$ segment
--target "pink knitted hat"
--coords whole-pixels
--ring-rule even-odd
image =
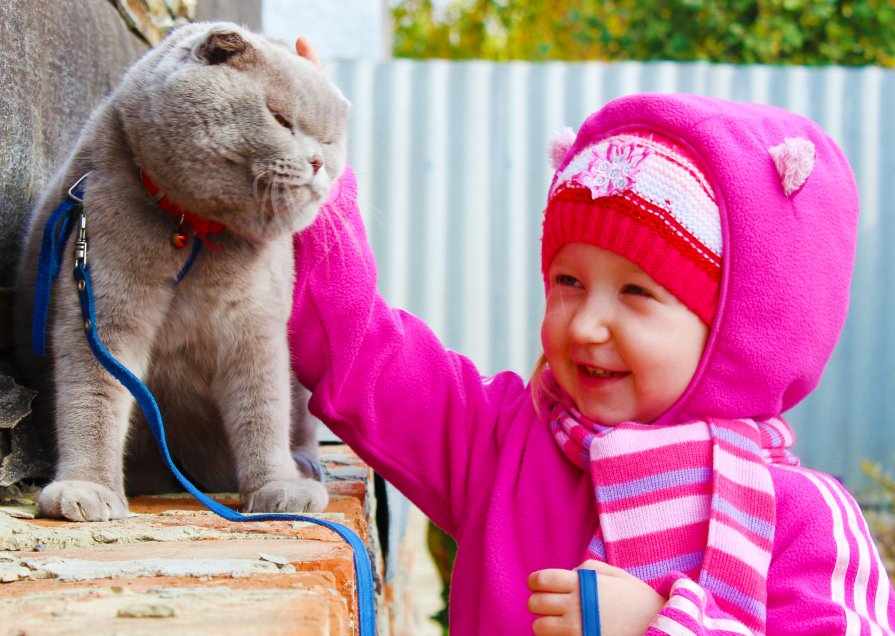
[[[710,326],[715,313],[721,276],[722,237],[719,210],[714,194],[695,157],[669,139],[648,132],[636,130],[596,140],[582,147],[554,177],[545,211],[542,242],[542,271],[545,275],[556,253],[566,242],[584,242],[612,251],[635,263]],[[565,148],[560,140],[552,150],[553,159],[562,160]]]

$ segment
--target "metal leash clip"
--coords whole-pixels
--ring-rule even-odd
[[[87,267],[88,257],[87,259],[88,251],[86,221],[86,215],[82,212],[79,216],[77,237],[74,244],[75,266]]]
[[[87,242],[86,219],[83,209],[83,201],[81,187],[82,184],[89,175],[91,171],[89,171],[83,175],[69,188],[67,193],[69,198],[76,202],[80,208],[80,212],[78,224],[78,232],[74,247],[75,266],[87,267]]]

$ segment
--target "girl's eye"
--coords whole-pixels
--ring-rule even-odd
[[[273,109],[268,108],[276,121],[282,126],[290,130],[293,128],[292,123],[283,115],[279,112]]]
[[[570,275],[564,274],[558,274],[554,279],[555,284],[563,286],[581,286],[580,282],[577,279]]]
[[[648,297],[653,297],[652,293],[646,289],[638,285],[634,284],[626,284],[622,289],[622,293],[632,295]]]

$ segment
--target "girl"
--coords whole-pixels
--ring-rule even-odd
[[[853,175],[841,152],[815,123],[776,108],[683,95],[637,95],[612,101],[585,121],[575,138],[554,148],[557,164],[544,215],[541,259],[547,298],[541,334],[544,355],[529,384],[511,372],[483,378],[469,360],[445,348],[418,318],[388,306],[376,292],[376,268],[357,209],[354,176],[347,170],[316,225],[296,236],[297,278],[290,329],[293,366],[300,381],[314,392],[310,409],[459,543],[451,590],[451,630],[463,635],[583,633],[578,568],[596,570],[599,613],[604,634],[718,633],[763,634],[893,633],[895,596],[859,510],[851,496],[831,477],[800,467],[789,452],[793,435],[780,415],[814,389],[844,323],[855,244],[858,203]]]

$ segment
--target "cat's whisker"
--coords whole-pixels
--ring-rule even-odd
[[[266,209],[269,195],[273,184],[269,181],[265,186],[261,201],[261,205],[260,207],[262,211]]]
[[[299,215],[299,211],[297,209],[297,203],[294,196],[286,196],[285,199],[285,204],[287,211],[287,218],[291,219],[295,218]]]
[[[252,188],[253,196],[257,201],[258,199],[259,188],[258,187],[259,181],[269,173],[269,170],[265,170],[254,177]]]
[[[278,191],[278,182],[275,175],[271,180],[268,189],[270,205],[263,208],[262,213],[265,219],[269,218],[270,210],[273,209],[275,210],[277,205]]]
[[[344,251],[341,247],[342,234],[339,230],[340,227],[349,227],[340,221],[342,221],[342,219],[333,218],[337,215],[340,215],[340,212],[330,207],[328,207],[325,212],[325,219],[329,226],[330,232],[327,233],[327,237],[332,236],[334,240],[334,246],[338,246],[340,247],[339,251],[340,257],[344,259]],[[327,253],[331,253],[330,245],[327,245]]]
[[[269,210],[265,210],[265,220],[269,222],[274,218],[280,214],[280,200],[282,197],[282,193],[279,187],[280,185],[279,181],[275,180],[272,182],[271,209]]]

